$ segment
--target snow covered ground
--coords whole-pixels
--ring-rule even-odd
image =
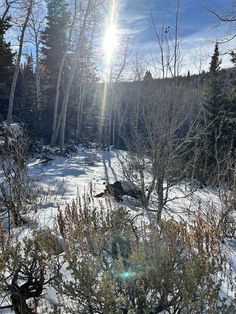
[[[120,160],[123,152],[116,150],[107,151],[99,149],[89,149],[80,147],[77,153],[73,154],[70,159],[53,155],[51,160],[42,163],[42,159],[38,158],[31,159],[28,165],[29,175],[33,181],[38,182],[41,187],[41,197],[37,212],[32,214],[37,223],[45,227],[53,227],[55,218],[58,213],[58,205],[62,209],[68,203],[69,203],[79,195],[82,195],[92,187],[92,194],[95,195],[104,191],[104,183],[110,182],[111,183],[118,180],[124,180],[121,167]],[[167,218],[173,217],[179,220],[190,220],[194,219],[194,214],[197,210],[207,208],[220,208],[220,201],[216,190],[203,189],[190,193],[188,187],[183,184],[172,189],[170,196],[172,201],[168,203],[168,207],[164,213]],[[225,243],[225,247],[230,265],[233,271],[233,278],[236,279],[236,241],[232,240]],[[223,287],[222,293],[227,297],[233,297],[235,293],[230,290],[226,283]],[[135,208],[133,204],[124,199],[123,205],[128,207],[135,215],[139,209]],[[98,204],[101,202],[106,202],[105,197],[93,200]],[[0,314],[11,314],[9,310],[4,312],[0,310]],[[49,293],[48,297],[51,298],[54,293]],[[116,206],[115,199],[111,201]]]
[[[62,208],[65,204],[69,203],[79,195],[81,196],[89,190],[92,184],[93,192],[93,196],[104,191],[104,183],[108,182],[112,183],[122,178],[122,173],[118,159],[119,151],[115,151],[92,150],[80,148],[78,153],[69,158],[59,157],[54,157],[55,159],[44,164],[40,164],[40,159],[32,159],[28,165],[30,178],[40,183],[44,191],[44,197],[42,204],[39,208],[38,217],[41,223],[49,226],[52,224],[59,204]],[[98,202],[103,201],[102,199],[94,200]]]
[[[104,183],[110,182],[111,183],[118,180],[124,180],[120,161],[121,157],[124,152],[116,150],[107,151],[96,149],[91,149],[79,148],[78,153],[69,158],[57,157],[53,160],[43,165],[39,164],[39,160],[33,160],[29,163],[30,175],[33,179],[42,182],[44,190],[48,191],[47,200],[42,206],[37,214],[39,221],[44,225],[52,227],[56,213],[59,204],[62,209],[65,204],[70,202],[78,196],[89,190],[91,183],[93,190],[93,196],[104,190]],[[173,200],[168,203],[168,207],[163,214],[168,218],[174,218],[178,220],[185,220],[189,221],[194,220],[195,213],[200,207],[202,211],[210,209],[214,210],[221,207],[221,205],[217,190],[209,189],[200,189],[190,193],[188,187],[183,184],[171,190],[170,197]],[[226,241],[224,249],[226,250],[230,265],[235,273],[234,278],[236,278],[236,240]],[[225,284],[223,294],[233,296],[234,294]],[[132,213],[134,206],[125,199],[123,205],[128,207]],[[99,199],[95,199],[95,202],[105,202],[104,198]],[[137,208],[135,207],[134,215],[137,213]],[[117,204],[114,199],[114,207]]]
[[[99,149],[86,149],[81,147],[76,154],[69,158],[54,156],[52,160],[42,164],[40,159],[33,159],[28,163],[30,177],[34,180],[39,182],[44,191],[44,199],[38,213],[38,218],[42,224],[50,226],[57,212],[58,204],[62,207],[77,197],[77,195],[82,195],[87,192],[92,184],[93,196],[103,191],[105,182],[113,183],[118,180],[125,180],[122,170],[121,160],[124,152],[117,150],[106,151]],[[169,195],[170,201],[164,213],[166,217],[173,217],[176,219],[185,219],[189,220],[192,215],[199,209],[220,207],[220,201],[216,190],[204,189],[200,189],[190,193],[189,186],[183,184],[172,188]],[[132,210],[135,207],[125,197],[123,204]],[[100,202],[104,201],[104,197],[94,201]]]

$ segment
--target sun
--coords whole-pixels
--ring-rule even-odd
[[[117,46],[117,29],[114,23],[111,23],[111,24],[107,26],[106,32],[104,37],[103,46],[106,63],[109,65],[111,64],[112,59],[114,55],[115,50]]]

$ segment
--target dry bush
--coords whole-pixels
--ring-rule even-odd
[[[221,204],[221,210],[218,209],[219,215],[218,227],[222,235],[223,236],[229,238],[234,238],[236,234],[236,220],[235,222],[236,214],[236,180],[235,163],[236,151],[231,150],[222,156],[224,157],[221,160],[218,156],[217,153],[221,154],[216,149],[216,153],[217,167],[215,177],[215,182],[217,182],[219,197]]]
[[[32,314],[37,313],[37,305],[42,296],[44,289],[54,280],[55,276],[59,276],[59,270],[62,266],[60,262],[60,254],[62,251],[61,247],[56,237],[50,232],[36,232],[33,236],[25,237],[17,241],[14,237],[8,238],[7,246],[1,247],[0,252],[0,295],[1,305],[4,298],[7,299],[9,304],[4,306],[0,306],[0,309],[10,308],[16,313]]]
[[[17,241],[13,235],[3,234],[0,255],[0,285],[1,297],[7,293],[12,307],[16,313],[40,313],[42,304],[48,305],[47,314],[53,308],[52,313],[160,313],[164,311],[168,313],[203,313],[207,308],[207,313],[232,313],[236,310],[220,296],[222,281],[228,281],[229,287],[233,281],[219,236],[214,217],[209,214],[205,216],[198,212],[192,225],[170,221],[161,221],[159,225],[154,224],[132,217],[125,207],[113,208],[95,204],[91,191],[86,195],[78,198],[64,209],[59,211],[54,232],[34,231],[25,238]],[[58,303],[53,306],[43,299],[43,290],[50,285],[57,290]]]
[[[29,208],[33,209],[36,205],[36,196],[34,191],[34,187],[27,173],[26,163],[28,158],[28,139],[23,129],[20,129],[19,133],[9,136],[4,146],[0,150],[0,169],[2,173],[2,177],[0,183],[0,204],[2,213],[7,212],[8,229],[10,230],[11,226],[12,225],[17,227],[26,222],[25,218],[23,216],[28,212]]]
[[[222,208],[220,214],[218,225],[218,227],[222,235],[227,238],[235,238],[236,232],[236,219],[235,221],[236,215],[236,191],[227,191],[222,194],[221,192],[221,200]]]
[[[134,221],[125,208],[120,207],[112,211],[94,207],[93,200],[85,196],[83,202],[81,199],[68,206],[63,214],[62,210],[58,217],[58,228],[64,239],[65,247],[64,257],[67,267],[55,287],[61,296],[61,303],[57,310],[66,313],[159,313],[163,311],[167,313],[202,313],[207,309],[208,313],[221,313],[223,307],[228,314],[232,310],[220,296],[222,282],[217,277],[220,273],[222,280],[231,280],[227,276],[227,262],[219,240],[219,234],[214,222],[208,217],[203,217],[199,212],[196,216],[195,222],[192,226],[172,221],[161,221],[161,225],[151,225],[143,221]]]

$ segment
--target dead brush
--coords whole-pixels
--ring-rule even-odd
[[[21,136],[11,138],[9,137],[5,145],[1,150],[1,155],[0,168],[3,174],[1,183],[0,184],[0,204],[4,212],[8,213],[7,214],[8,225],[9,233],[12,226],[18,227],[27,222],[25,216],[29,210],[35,210],[37,194],[34,189],[34,186],[29,178],[27,171],[28,145],[28,139],[22,130]]]
[[[228,191],[221,193],[221,200],[222,208],[220,214],[218,225],[218,227],[222,235],[227,238],[231,239],[235,238],[236,232],[236,219],[235,221],[236,215],[236,187],[234,187],[234,189],[230,191]]]
[[[220,294],[223,279],[233,289],[232,273],[226,259],[222,244],[219,237],[219,231],[216,227],[216,218],[211,214],[204,215],[198,210],[194,224],[180,223],[173,220],[166,221],[162,220],[158,228],[147,221],[132,220],[128,211],[123,207],[107,208],[96,206],[90,194],[82,196],[66,207],[65,211],[60,210],[57,219],[57,229],[66,241],[64,257],[68,264],[68,269],[73,278],[69,283],[59,282],[56,288],[63,298],[64,293],[72,299],[74,303],[70,308],[71,313],[84,312],[91,312],[104,313],[105,309],[108,309],[107,313],[121,313],[123,309],[137,313],[143,311],[158,313],[162,311],[192,313],[198,313],[203,308],[209,308],[214,313],[218,312],[220,301],[227,308]]]
[[[80,248],[81,252],[85,252],[87,249],[93,254],[97,255],[101,251],[103,244],[102,240],[103,236],[103,209],[93,208],[92,204],[93,204],[91,196],[87,195],[87,198],[85,195],[82,197],[78,197],[76,201],[72,201],[72,204],[67,204],[65,210],[63,211],[58,207],[57,224],[57,228],[61,236],[66,239],[70,247],[75,245]]]

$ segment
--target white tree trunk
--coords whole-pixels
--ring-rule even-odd
[[[63,152],[65,137],[65,129],[67,113],[69,98],[72,85],[75,73],[80,55],[80,51],[81,45],[84,39],[84,35],[86,27],[87,21],[91,8],[91,0],[89,0],[87,6],[85,14],[83,20],[79,37],[77,45],[75,52],[75,58],[72,67],[69,79],[67,83],[64,97],[60,116],[62,117],[58,119],[62,121],[61,122],[60,133],[60,147],[61,153]]]
[[[16,85],[17,83],[18,73],[19,75],[21,57],[23,48],[24,38],[25,33],[29,20],[33,5],[33,0],[29,0],[29,5],[28,5],[26,17],[23,25],[20,37],[19,51],[18,51],[15,69],[13,77],[11,89],[10,93],[8,109],[7,122],[8,126],[12,121],[12,116],[14,100]]]
[[[54,146],[56,142],[58,135],[57,128],[57,124],[61,125],[60,124],[60,119],[58,119],[58,110],[60,94],[60,86],[61,84],[63,71],[65,63],[68,50],[69,43],[70,43],[76,19],[77,11],[77,1],[79,0],[75,0],[74,3],[74,13],[70,30],[67,46],[65,50],[64,54],[62,58],[59,71],[57,80],[56,93],[54,109],[53,123],[52,130],[51,142],[51,146]]]
[[[51,146],[54,146],[57,138],[56,134],[58,133],[56,131],[57,127],[57,122],[58,124],[60,123],[60,119],[58,119],[58,109],[60,93],[60,88],[62,76],[63,71],[65,63],[66,57],[66,53],[68,52],[65,52],[65,54],[63,56],[60,67],[57,82],[56,91],[56,95],[54,109],[53,124],[52,129]]]
[[[39,46],[38,41],[35,42],[36,54],[36,88],[37,104],[37,109],[41,109],[41,82],[40,65],[39,50]]]
[[[84,94],[83,96],[84,90],[83,83],[83,79],[82,77],[80,84],[80,94],[78,106],[77,111],[77,116],[76,133],[76,139],[78,139],[80,132],[81,127],[81,123],[83,108]]]

